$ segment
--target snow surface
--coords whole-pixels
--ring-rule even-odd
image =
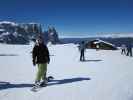
[[[60,34],[60,38],[133,38],[133,33],[97,33],[93,35],[86,35],[80,34],[82,35],[70,35],[68,36],[69,35],[63,36],[65,35],[61,36]],[[77,34],[78,34],[78,33],[77,32]]]
[[[11,24],[12,26],[16,26],[18,25],[14,22],[6,21],[0,21],[0,24]]]
[[[31,53],[33,45],[10,45],[0,44],[0,69],[1,67],[0,74],[0,100],[133,100],[133,58],[121,55],[119,50],[116,51],[102,50],[97,51],[93,49],[87,49],[85,53],[86,58],[86,62],[79,62],[79,52],[77,46],[73,44],[57,45],[49,45],[49,48],[51,60],[50,64],[48,66],[48,75],[53,75],[56,80],[48,84],[48,86],[43,88],[39,91],[35,93],[30,91],[31,87],[34,82],[35,77],[37,69],[38,68],[32,65]]]

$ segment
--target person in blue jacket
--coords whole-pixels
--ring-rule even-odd
[[[132,44],[130,42],[127,46],[127,56],[131,56],[132,58]]]
[[[82,41],[79,47],[80,53],[80,61],[85,61],[85,54],[84,56],[85,48],[85,43],[86,42]]]

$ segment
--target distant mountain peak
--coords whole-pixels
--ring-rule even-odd
[[[103,33],[95,35],[98,37],[111,38],[122,38],[129,37],[133,37],[133,33]]]
[[[19,25],[17,23],[9,21],[0,21],[0,24],[10,24],[14,26]]]

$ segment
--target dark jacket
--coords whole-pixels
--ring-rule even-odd
[[[34,64],[38,63],[36,64],[41,63],[49,63],[50,62],[49,53],[47,46],[43,44],[38,44],[40,45],[36,45],[34,46],[32,54],[33,62]]]

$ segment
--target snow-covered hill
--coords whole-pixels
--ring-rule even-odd
[[[61,38],[133,38],[133,33],[96,33],[98,34],[84,35],[86,34],[74,35],[65,35],[59,37]]]
[[[96,37],[107,38],[133,38],[133,33],[108,33],[104,34],[106,33],[101,33],[100,35],[100,33],[96,35]]]
[[[41,24],[37,23],[18,23],[7,21],[0,21],[0,43],[15,44],[27,44],[32,40],[33,40],[41,34],[44,38],[45,43],[49,42],[50,41],[54,44],[58,43],[59,41],[58,33],[54,27],[48,27],[48,30],[43,31]]]
[[[37,68],[32,65],[31,55],[32,45],[8,45],[0,44],[0,96],[0,100],[132,100],[133,98],[133,62],[133,58],[121,55],[119,50],[115,51],[105,51],[107,50],[98,51],[90,49],[86,50],[85,57],[86,55],[86,62],[79,62],[79,52],[77,46],[73,44],[57,45],[49,45],[49,48],[51,56],[51,61],[48,67],[48,75],[54,76],[55,80],[47,85],[48,86],[35,93],[30,91],[31,87],[34,82],[36,72]]]
[[[33,23],[34,24],[27,23],[29,24],[22,24],[21,22],[21,24],[13,22],[7,21],[0,21],[0,42],[10,44],[27,44],[29,41],[35,34],[33,34],[33,26],[37,25],[36,26],[38,25]]]

